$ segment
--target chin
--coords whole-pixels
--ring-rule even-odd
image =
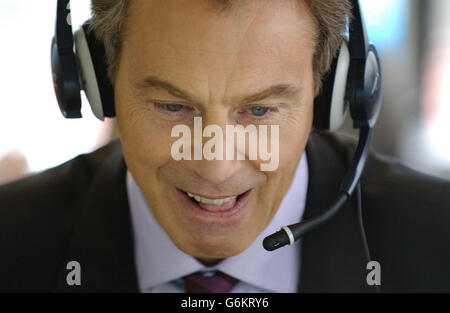
[[[239,244],[235,242],[228,242],[225,244],[220,245],[210,244],[202,245],[198,245],[192,249],[192,253],[187,253],[197,258],[208,259],[222,259],[230,257],[238,254],[244,251],[248,246],[239,246]]]
[[[227,236],[215,236],[201,235],[193,236],[190,247],[187,248],[185,252],[189,254],[198,258],[225,258],[236,255],[242,252],[247,249],[256,237],[249,238],[247,233],[247,237],[240,236],[235,233],[233,233]]]

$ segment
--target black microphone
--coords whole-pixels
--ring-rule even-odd
[[[322,225],[331,219],[335,215],[351,196],[358,183],[364,168],[370,146],[370,142],[372,131],[372,127],[362,127],[360,131],[358,143],[350,168],[344,178],[339,195],[333,204],[319,216],[303,221],[299,223],[281,227],[280,231],[266,237],[263,241],[263,247],[268,251],[273,251],[288,244],[291,245],[297,240],[312,230]]]

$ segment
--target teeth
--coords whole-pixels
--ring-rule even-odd
[[[188,192],[187,191],[187,195],[192,198],[196,200],[198,202],[204,203],[206,204],[221,205],[228,202],[236,197],[229,197],[221,199],[211,199],[205,198],[195,195],[192,194]]]

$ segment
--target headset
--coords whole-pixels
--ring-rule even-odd
[[[272,251],[288,244],[292,245],[299,238],[328,221],[335,215],[351,196],[356,188],[359,190],[359,181],[366,162],[371,136],[381,108],[382,96],[382,80],[380,60],[375,46],[369,42],[359,1],[352,0],[353,22],[348,27],[348,36],[343,34],[344,39],[340,49],[333,61],[331,68],[324,78],[321,92],[316,98],[314,104],[314,129],[334,131],[341,127],[349,107],[354,129],[359,129],[359,137],[358,144],[349,169],[344,178],[340,189],[340,193],[335,202],[320,215],[293,225],[284,226],[277,232],[265,238],[262,244],[266,250]],[[81,100],[80,91],[84,91],[94,114],[101,121],[106,117],[115,117],[114,102],[114,89],[108,77],[104,46],[96,38],[94,32],[90,30],[91,23],[89,19],[73,34],[70,18],[70,0],[58,0],[57,6],[55,35],[51,44],[51,61],[54,87],[60,110],[65,118],[81,118]]]

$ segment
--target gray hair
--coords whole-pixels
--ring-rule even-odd
[[[300,0],[306,2],[315,20],[318,32],[313,63],[315,89],[316,95],[320,92],[322,78],[330,68],[333,59],[339,49],[342,42],[342,31],[346,26],[348,21],[351,17],[351,4],[349,0]],[[91,28],[95,33],[96,37],[104,44],[106,52],[106,58],[108,66],[108,78],[114,83],[119,63],[124,32],[124,23],[127,14],[127,10],[130,0],[92,0],[91,4],[92,14],[92,24]],[[218,5],[222,11],[228,10],[236,0],[209,0]]]

